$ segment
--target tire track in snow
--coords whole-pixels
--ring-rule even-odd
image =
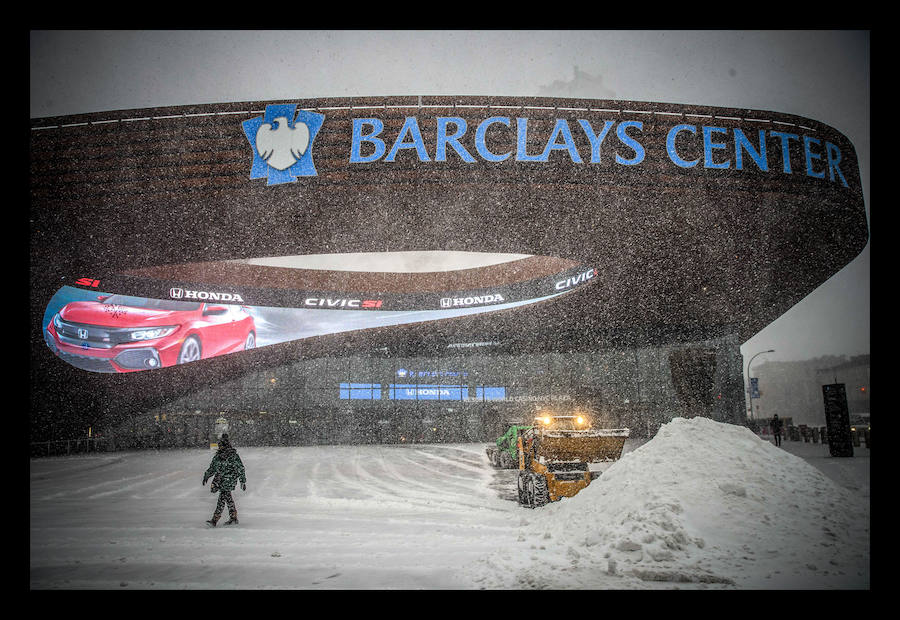
[[[423,507],[433,510],[435,506],[429,497],[425,498],[409,495],[409,485],[396,479],[390,472],[386,464],[386,460],[383,453],[379,452],[378,459],[369,461],[366,467],[355,464],[354,469],[357,475],[357,479],[361,481],[358,487],[371,494],[374,500],[380,502],[385,495],[391,501],[408,507]]]
[[[476,508],[504,512],[500,507],[493,507],[478,501],[473,501],[472,489],[466,489],[460,492],[448,492],[448,488],[421,481],[428,478],[427,473],[420,478],[408,476],[404,473],[389,459],[385,459],[382,452],[381,457],[377,463],[384,472],[383,476],[377,476],[367,469],[357,468],[365,475],[376,483],[373,487],[402,499],[411,506],[423,506],[431,510],[452,510],[459,513],[464,508]],[[421,463],[411,461],[418,469],[422,469]]]
[[[471,477],[467,478],[460,475],[452,474],[441,468],[433,469],[429,468],[427,471],[436,474],[440,481],[433,485],[427,485],[423,483],[419,483],[422,487],[428,490],[437,490],[443,493],[449,491],[454,495],[471,499],[476,494],[483,499],[494,496],[486,491],[486,487],[480,485],[486,485],[487,479],[476,480]],[[407,455],[401,455],[401,458],[415,465],[421,466],[422,464],[412,459]],[[446,463],[446,458],[440,460]]]
[[[352,461],[331,464],[331,471],[335,478],[341,482],[343,486],[340,488],[345,491],[340,496],[350,500],[362,500],[369,501],[376,500],[378,496],[369,485],[360,482],[359,472],[362,467],[360,460],[361,457],[357,457]],[[352,494],[358,495],[356,497],[346,497]],[[350,472],[345,471],[349,466]]]
[[[178,471],[165,474],[160,477],[156,477],[131,484],[119,489],[115,489],[98,493],[88,496],[87,499],[92,500],[116,494],[126,493],[145,486],[149,484],[155,483],[162,479],[183,475],[183,472]],[[137,499],[142,499],[142,496],[132,496]]]
[[[360,492],[369,499],[376,500],[385,493],[389,494],[391,498],[404,498],[403,487],[385,483],[385,477],[372,472],[373,465],[379,465],[381,470],[384,470],[383,464],[384,460],[383,452],[377,451],[378,460],[371,459],[368,455],[358,455],[342,465],[350,464],[353,476],[341,472],[341,463],[329,463],[329,474],[338,476],[348,483],[348,487]]]
[[[152,491],[148,494],[137,497],[139,499],[144,499],[148,497],[155,497],[160,496],[181,499],[193,496],[197,493],[195,474],[184,470],[177,470],[165,476],[178,476],[178,478],[169,483],[165,484],[159,488]],[[180,492],[173,492],[179,488],[183,488]]]
[[[70,497],[77,497],[84,493],[88,493],[96,489],[107,488],[111,486],[117,486],[133,480],[151,480],[156,479],[156,473],[147,473],[115,480],[111,480],[97,484],[64,490],[57,493],[46,495],[40,498],[42,500],[49,500]],[[113,492],[118,492],[118,488]]]
[[[466,461],[452,458],[422,449],[416,449],[414,453],[419,454],[427,458],[447,463],[465,472],[482,473],[484,470],[480,462],[482,459],[477,460],[471,457]],[[458,450],[456,453],[470,457],[474,456],[470,451]]]
[[[312,468],[311,474],[308,478],[307,483],[307,488],[310,490],[308,495],[310,499],[321,499],[322,496],[319,490],[319,487],[316,481],[319,477],[319,473],[321,469],[321,461],[316,461]]]

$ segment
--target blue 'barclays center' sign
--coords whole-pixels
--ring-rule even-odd
[[[673,164],[681,168],[693,168],[701,163],[701,158],[685,159],[682,145],[685,139],[697,141],[702,147],[702,167],[710,169],[744,169],[746,156],[762,172],[779,167],[784,174],[791,174],[798,165],[811,177],[848,184],[840,167],[842,156],[839,146],[815,137],[782,131],[757,130],[753,138],[740,128],[728,129],[721,127],[678,124],[667,131],[665,141],[666,153]],[[594,127],[590,121],[578,118],[577,126],[590,143],[590,152],[582,153],[577,146],[568,119],[557,119],[540,154],[527,154],[529,118],[515,118],[515,144],[493,144],[488,139],[488,129],[497,124],[512,128],[513,118],[496,116],[482,120],[475,129],[475,154],[485,162],[503,162],[512,157],[519,162],[547,162],[554,151],[565,151],[574,164],[601,163],[601,148],[610,135],[630,151],[628,158],[616,153],[615,160],[619,165],[634,166],[643,163],[646,154],[641,134],[644,124],[640,121],[603,121],[602,127]],[[377,118],[353,118],[350,162],[356,164],[379,161],[394,162],[400,150],[414,150],[420,162],[432,161],[416,117],[407,117],[396,137],[384,135],[384,122]],[[460,142],[469,129],[466,120],[459,117],[438,117],[433,144],[434,162],[446,162],[449,148],[466,163],[474,163],[478,159]],[[803,162],[791,162],[790,147],[792,140],[803,146]],[[767,138],[774,138],[777,149],[768,149]],[[363,144],[368,144],[367,153],[363,154]]]
[[[498,163],[508,161],[546,163],[556,151],[563,151],[574,164],[601,164],[601,149],[615,149],[614,162],[623,166],[637,166],[645,162],[647,145],[643,122],[638,120],[597,120],[556,118],[550,131],[529,129],[529,119],[522,117],[492,116],[479,121],[475,127],[473,143],[468,120],[457,116],[429,118],[424,123],[435,130],[424,135],[417,116],[408,116],[395,136],[388,133],[384,121],[376,117],[352,118],[349,164],[394,163],[400,151],[413,151],[420,162],[447,162],[449,157],[469,164],[479,161]],[[790,131],[734,128],[678,123],[665,130],[664,146],[668,161],[678,168],[729,169],[744,170],[752,166],[761,172],[780,171],[787,175],[801,170],[807,176],[848,186],[842,166],[841,148],[826,139],[804,133],[800,130],[816,131],[797,125]],[[325,123],[325,115],[301,109],[296,105],[268,105],[265,114],[241,123],[253,152],[251,179],[267,178],[270,185],[296,181],[297,177],[318,176],[313,160],[314,141]],[[575,135],[586,137],[579,148]],[[533,144],[544,144],[538,153]],[[528,153],[529,142],[535,152]]]

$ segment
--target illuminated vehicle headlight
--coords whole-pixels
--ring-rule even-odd
[[[552,421],[552,418],[549,416],[545,416],[542,418],[542,422],[546,425],[550,425]]]
[[[175,326],[170,326],[168,327],[159,327],[147,329],[135,330],[130,332],[130,339],[136,341],[142,341],[160,338],[168,335],[174,332],[178,328]]]
[[[584,417],[579,415],[579,416],[576,417],[576,422],[580,427],[580,425],[584,425],[586,420],[585,419]]]

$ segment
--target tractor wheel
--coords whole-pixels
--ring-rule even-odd
[[[494,468],[499,467],[498,456],[496,449],[489,448],[487,451],[487,455],[490,463]]]
[[[547,505],[550,501],[547,479],[543,475],[535,474],[533,484],[533,505],[537,507]]]
[[[528,499],[527,487],[526,489],[528,475],[524,471],[520,471],[517,480],[518,503],[523,506],[531,505]]]

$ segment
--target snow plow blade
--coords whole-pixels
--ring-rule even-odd
[[[570,462],[574,461],[586,463],[606,462],[618,460],[621,456],[629,431],[622,429],[611,429],[597,433],[546,433],[541,437],[536,455],[550,462]]]

